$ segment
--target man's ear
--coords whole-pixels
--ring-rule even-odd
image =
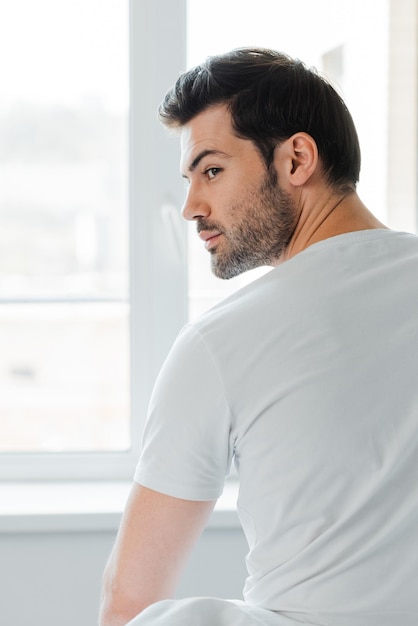
[[[318,168],[318,149],[315,141],[308,133],[300,132],[295,134],[280,144],[276,150],[274,160],[276,169],[279,173],[279,181],[287,181],[291,186],[298,187],[305,184],[311,177]]]

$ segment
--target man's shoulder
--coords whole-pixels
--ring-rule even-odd
[[[202,314],[189,325],[196,332],[205,335],[212,332],[216,329],[222,329],[224,324],[236,325],[240,318],[251,312],[256,313],[258,309],[262,307],[265,300],[273,292],[278,289],[277,268],[268,271],[267,273],[235,291]]]
[[[210,345],[214,342],[217,346],[227,341],[231,346],[234,340],[251,342],[252,338],[259,338],[260,333],[268,333],[273,325],[285,327],[291,326],[295,316],[308,316],[312,307],[329,306],[329,300],[342,290],[342,295],[349,292],[351,283],[355,286],[357,281],[378,280],[380,275],[387,277],[387,267],[391,267],[394,275],[404,270],[406,261],[413,268],[418,268],[418,237],[413,234],[383,229],[353,232],[329,238],[313,245],[268,272],[221,301],[188,325],[185,332],[188,337],[196,336]]]

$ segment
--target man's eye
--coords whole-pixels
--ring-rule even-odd
[[[205,173],[209,180],[210,180],[214,179],[221,170],[221,168],[215,167],[211,167],[206,170]]]

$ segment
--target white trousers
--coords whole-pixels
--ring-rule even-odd
[[[150,606],[129,622],[128,626],[295,626],[300,623],[286,615],[251,606],[239,600],[229,600],[207,597],[197,597],[178,600],[166,600],[158,602]]]

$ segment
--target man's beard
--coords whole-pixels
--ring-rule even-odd
[[[297,212],[290,195],[281,188],[277,181],[277,177],[274,172],[269,172],[258,189],[249,192],[245,198],[231,207],[228,216],[233,224],[226,233],[222,224],[199,219],[197,225],[198,232],[205,230],[214,230],[222,234],[221,241],[211,252],[211,267],[214,274],[218,277],[224,279],[230,279],[246,271],[265,265],[273,265],[280,257],[289,244],[297,223]],[[234,224],[234,215],[238,217]]]

